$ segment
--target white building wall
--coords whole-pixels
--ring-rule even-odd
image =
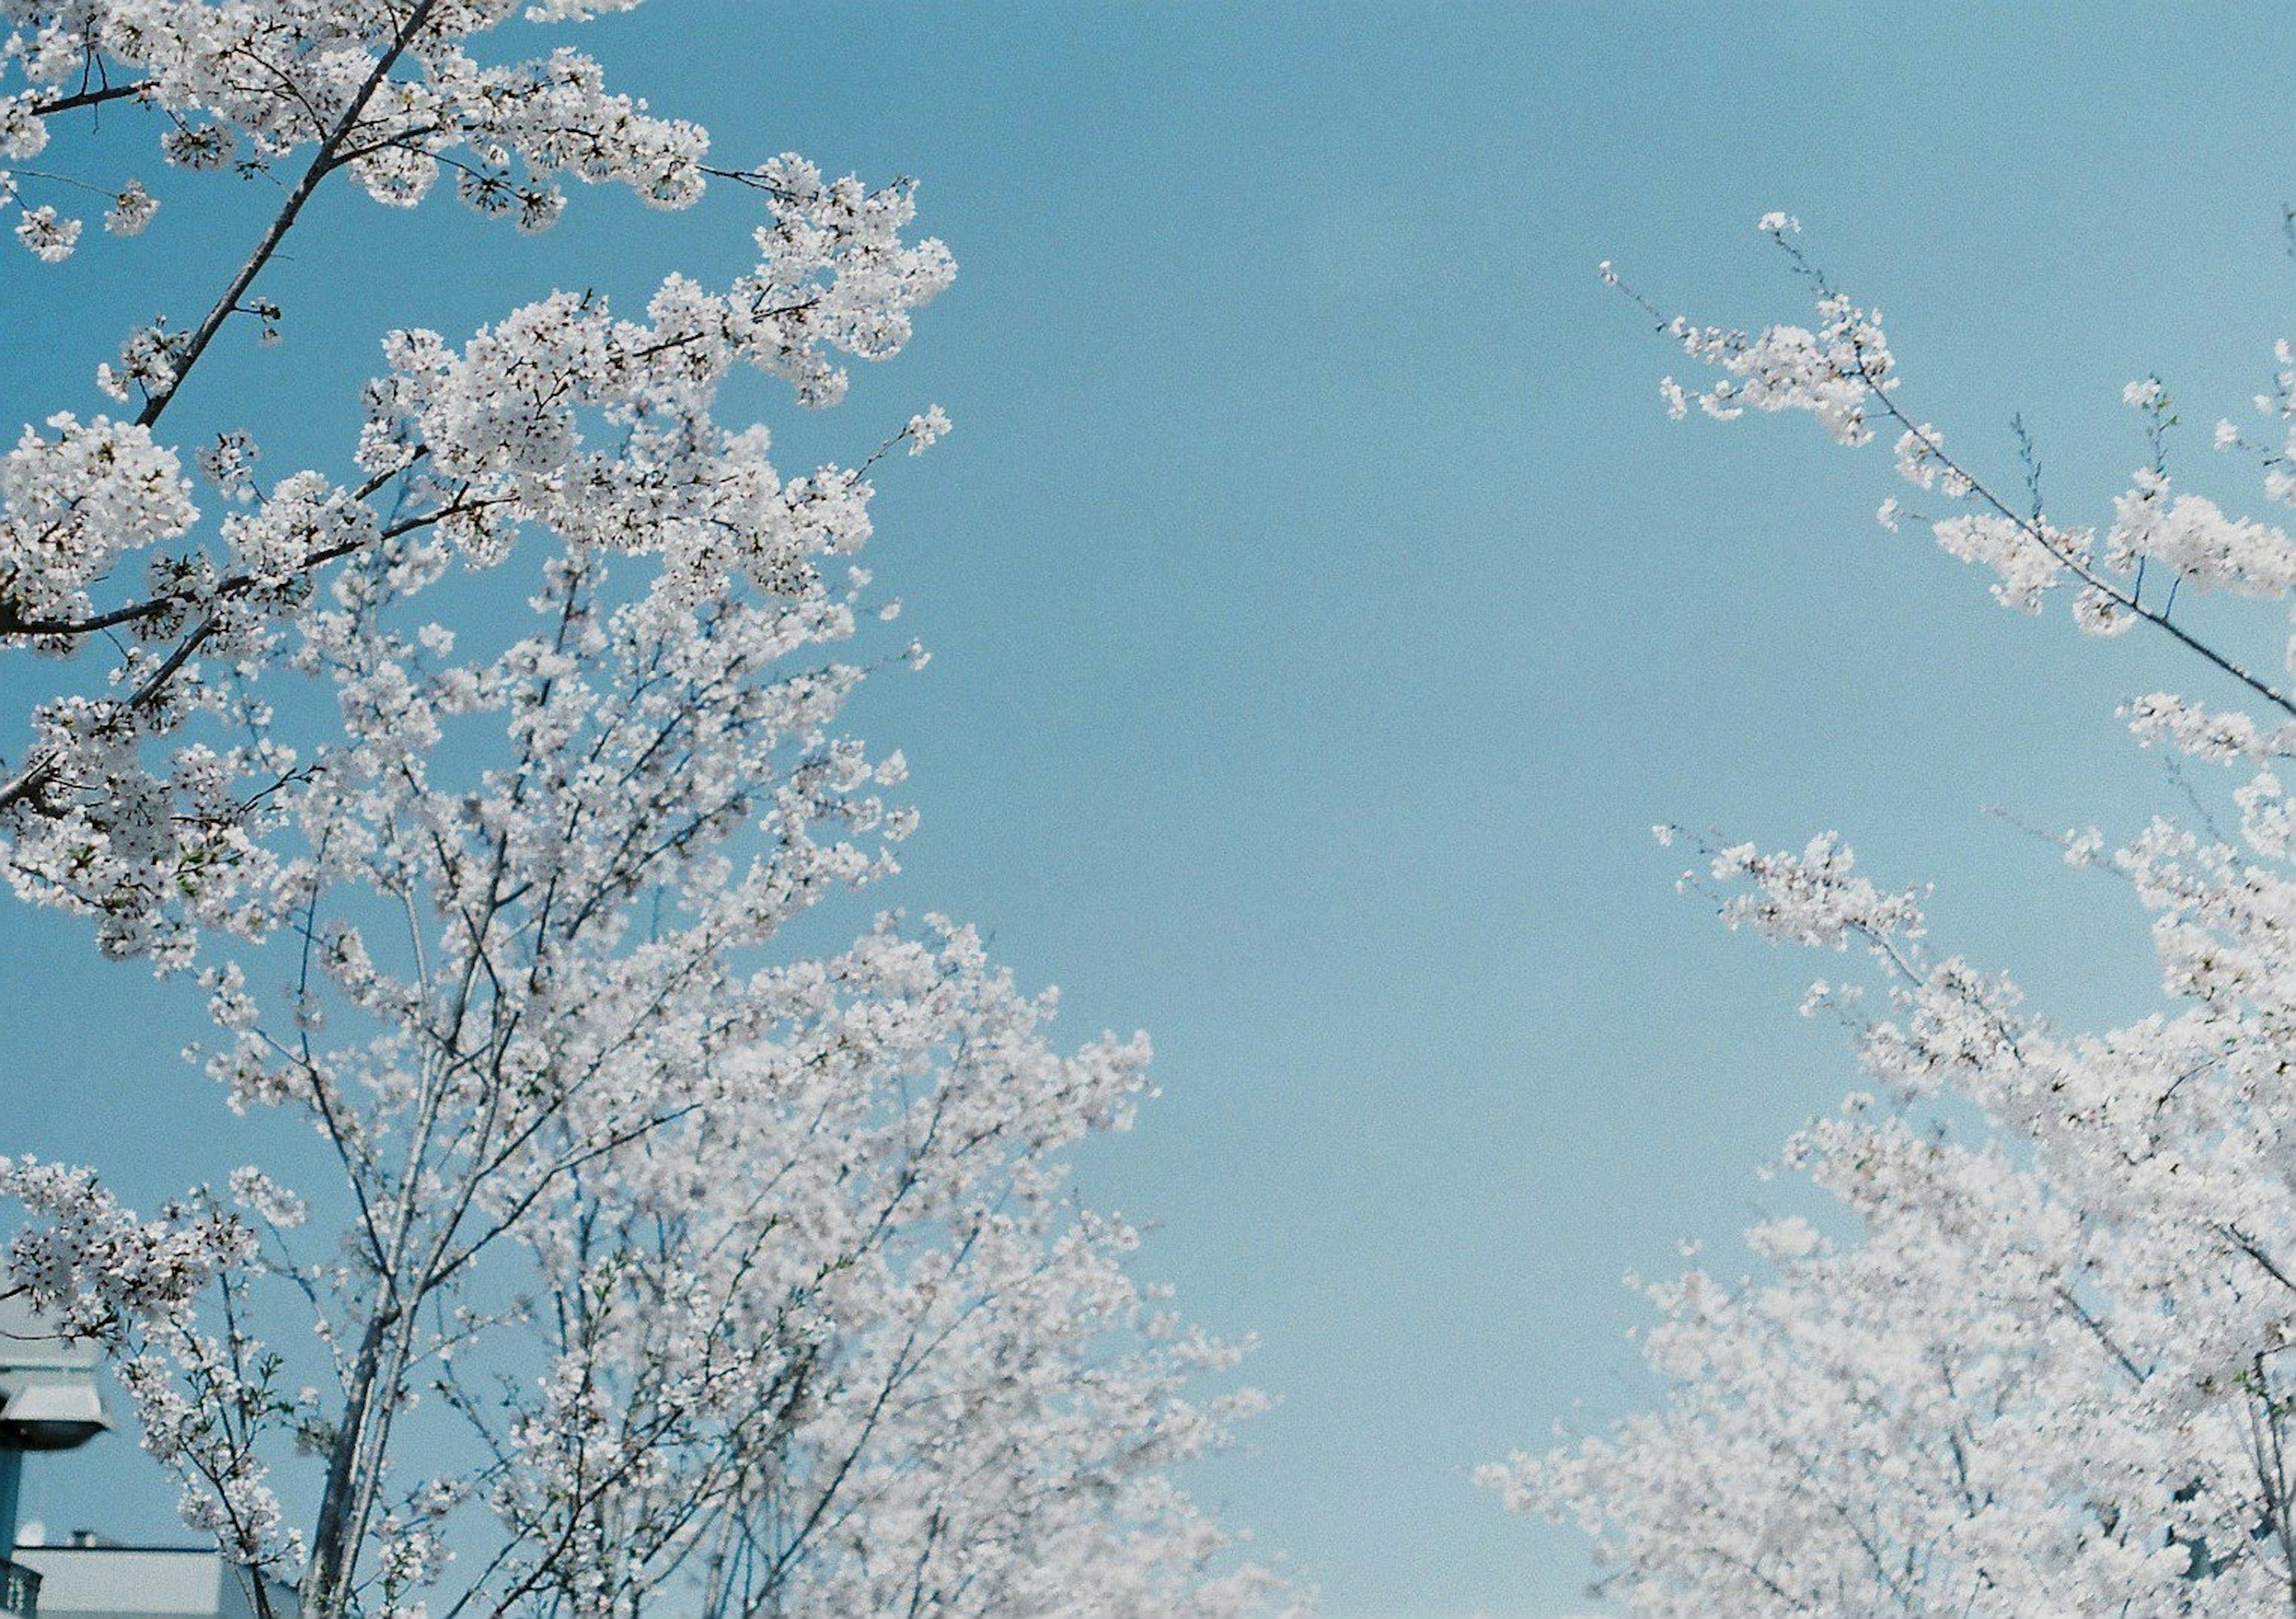
[[[194,1549],[67,1545],[17,1548],[12,1559],[41,1575],[38,1607],[41,1619],[254,1619],[245,1574],[212,1551]],[[297,1610],[292,1591],[273,1582],[274,1610],[283,1619],[291,1619]]]

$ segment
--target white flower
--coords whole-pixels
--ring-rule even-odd
[[[909,454],[920,454],[951,431],[951,422],[939,405],[936,405],[930,407],[926,413],[911,417],[905,431],[909,440]]]
[[[83,226],[78,218],[60,217],[53,206],[45,204],[21,210],[15,229],[16,237],[26,249],[45,263],[58,264],[70,258]]]
[[[123,237],[137,235],[147,227],[158,209],[158,204],[138,182],[131,180],[117,196],[103,222],[106,231]]]

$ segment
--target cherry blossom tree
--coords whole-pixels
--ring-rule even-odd
[[[390,627],[452,547],[435,535],[398,536],[353,557],[302,624],[297,662],[333,686],[347,733],[292,803],[300,854],[277,863],[270,904],[295,913],[291,977],[271,996],[237,961],[201,969],[218,1034],[204,1062],[235,1108],[294,1108],[316,1128],[340,1170],[340,1224],[306,1221],[316,1199],[252,1168],[150,1222],[121,1210],[87,1171],[17,1160],[0,1182],[33,1216],[12,1242],[13,1274],[65,1328],[114,1345],[149,1448],[184,1477],[184,1513],[248,1566],[299,1579],[305,1613],[627,1614],[667,1590],[707,1614],[1236,1614],[1256,1605],[1262,1575],[1203,1574],[1223,1538],[1171,1484],[1168,1467],[1219,1445],[1250,1394],[1193,1402],[1182,1386],[1234,1359],[1126,1279],[1132,1231],[1067,1198],[1058,1153],[1089,1131],[1124,1126],[1144,1082],[1145,1043],[1104,1039],[1063,1058],[1046,1043],[1050,1000],[1021,996],[968,930],[936,918],[913,931],[891,917],[837,954],[776,958],[784,926],[828,895],[883,878],[911,816],[882,797],[902,769],[827,730],[862,671],[819,657],[855,631],[852,585],[692,606],[650,590],[608,607],[595,557],[562,560],[535,600],[536,630],[488,658],[459,659],[447,629]],[[262,1331],[298,1301],[321,1348],[310,1386],[291,1386],[309,1354]],[[316,1503],[298,1521],[272,1474],[312,1457]]]
[[[1903,492],[1881,507],[1885,527],[1921,522],[1947,552],[1990,571],[2000,604],[2032,615],[2068,591],[2075,623],[2089,634],[2154,634],[2190,656],[2219,698],[2141,695],[2122,709],[2138,740],[2245,771],[2227,818],[2156,819],[2112,854],[2094,830],[2065,836],[2065,858],[2119,873],[2149,913],[2169,1008],[2102,1034],[2065,1033],[2024,1006],[2012,980],[1929,948],[1918,894],[1875,886],[1830,833],[1797,853],[1706,845],[1686,882],[1714,897],[1725,923],[1803,946],[1858,953],[1871,971],[1814,988],[1809,1004],[1849,1021],[1872,1090],[1793,1138],[1784,1161],[1841,1206],[1841,1221],[1772,1220],[1750,1233],[1755,1266],[1737,1280],[1700,1271],[1649,1289],[1660,1317],[1645,1349],[1667,1391],[1662,1405],[1603,1433],[1485,1470],[1511,1506],[1578,1521],[1594,1537],[1609,1589],[1637,1614],[2267,1615],[2296,1612],[2296,1179],[2291,1179],[2296,827],[2279,766],[2296,747],[2296,707],[2282,675],[2177,611],[2202,591],[2277,605],[2296,584],[2296,544],[2282,528],[2175,487],[2168,451],[2177,411],[2156,378],[2128,385],[2148,451],[2107,519],[2088,526],[2052,514],[2031,488],[2007,490],[1948,451],[1941,432],[1902,404],[1899,372],[1877,318],[1833,285],[1798,245],[1796,222],[1775,214],[1761,225],[1816,293],[1817,321],[1750,333],[1664,319],[1661,328],[1718,375],[1702,390],[1665,383],[1673,413],[1804,411],[1849,448],[1890,437]],[[2253,463],[2267,502],[2296,499],[2296,363],[2284,345],[2256,429],[2219,425],[2217,447]]]
[[[841,707],[881,657],[836,653],[896,608],[849,560],[869,537],[872,463],[947,430],[931,408],[856,464],[783,473],[763,426],[719,421],[720,390],[743,367],[784,381],[806,407],[839,400],[845,359],[890,357],[953,268],[938,241],[910,240],[911,190],[830,179],[798,157],[714,168],[704,132],[615,93],[579,52],[489,61],[511,4],[370,0],[8,0],[0,196],[37,258],[66,266],[83,228],[59,206],[94,185],[119,233],[152,220],[144,187],[36,168],[54,120],[118,102],[141,109],[171,165],[272,175],[283,200],[198,324],[135,331],[94,373],[118,414],[42,413],[0,464],[0,650],[59,670],[0,780],[0,858],[24,898],[95,918],[105,950],[200,977],[214,1023],[194,1054],[234,1110],[291,1113],[324,1144],[323,1170],[249,1167],[144,1217],[88,1167],[0,1159],[0,1192],[19,1206],[8,1285],[112,1355],[149,1450],[182,1480],[182,1512],[246,1568],[263,1619],[285,1580],[308,1619],[631,1615],[667,1602],[700,1615],[1241,1615],[1273,1590],[1174,1481],[1258,1396],[1195,1391],[1236,1359],[1127,1275],[1136,1233],[1073,1196],[1063,1154],[1086,1134],[1125,1128],[1146,1083],[1143,1038],[1054,1049],[1052,997],[1022,994],[964,926],[883,913],[843,949],[797,949],[786,930],[819,904],[887,879],[914,814],[889,797],[904,767],[837,731]],[[718,290],[672,275],[633,314],[591,294],[553,293],[465,338],[391,331],[344,463],[257,482],[258,419],[192,449],[168,441],[169,413],[226,331],[276,326],[262,279],[317,190],[339,175],[381,203],[413,206],[446,174],[472,207],[535,231],[558,219],[567,176],[682,209],[715,179],[756,199],[755,267]],[[532,619],[523,626],[440,622],[431,592],[451,568],[498,566],[526,541]],[[274,700],[289,683],[331,694],[331,725],[283,725]],[[523,20],[567,26],[624,4],[548,2]]]
[[[328,567],[397,537],[434,532],[480,567],[498,560],[523,531],[546,529],[566,546],[658,554],[664,592],[695,601],[734,579],[784,589],[816,544],[849,550],[866,537],[867,482],[851,468],[781,474],[762,427],[720,424],[713,407],[730,373],[747,367],[785,380],[806,406],[832,405],[846,388],[840,357],[886,358],[907,340],[912,312],[947,284],[954,266],[939,241],[904,240],[914,207],[906,183],[873,190],[785,156],[742,170],[711,166],[706,132],[606,89],[598,64],[569,47],[530,61],[489,64],[479,53],[520,8],[510,4],[97,2],[8,6],[0,116],[0,200],[17,209],[16,234],[44,260],[66,260],[82,226],[36,194],[114,193],[108,227],[141,231],[155,206],[143,186],[34,168],[55,121],[119,102],[145,110],[168,164],[272,175],[283,190],[275,213],[193,326],[138,328],[95,372],[118,416],[46,410],[0,463],[0,646],[12,657],[108,653],[103,686],[66,685],[33,710],[29,740],[0,773],[0,847],[20,893],[99,917],[107,949],[182,962],[200,926],[260,931],[264,818],[299,763],[283,742],[241,740],[258,715],[233,676],[262,666]],[[170,411],[227,329],[275,330],[281,313],[260,286],[314,195],[337,176],[385,205],[416,205],[445,174],[474,209],[539,231],[561,217],[566,179],[626,185],[656,208],[687,208],[713,179],[745,187],[761,204],[755,268],[718,290],[673,275],[635,319],[617,318],[603,298],[560,293],[519,308],[460,344],[421,330],[389,333],[362,434],[339,470],[304,469],[257,487],[261,422],[250,420],[188,449],[164,437]],[[531,21],[570,23],[623,4],[531,6]],[[946,425],[930,412],[906,435],[920,446]]]

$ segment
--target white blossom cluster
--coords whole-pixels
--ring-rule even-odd
[[[1975,476],[1948,452],[1940,430],[1906,413],[1897,401],[1901,378],[1877,312],[1861,307],[1834,287],[1796,243],[1800,221],[1775,212],[1759,223],[1816,290],[1816,330],[1784,323],[1753,332],[1667,318],[1662,329],[1693,357],[1722,374],[1710,388],[1692,391],[1669,376],[1660,384],[1670,414],[1684,417],[1693,404],[1716,420],[1733,420],[1748,409],[1808,412],[1835,442],[1854,447],[1874,441],[1878,428],[1894,429],[1896,472],[1918,495],[1937,495],[1957,508],[1926,519],[1941,550],[1996,575],[1991,594],[2005,608],[2038,615],[2051,593],[2069,580],[2079,585],[2072,614],[2084,632],[2109,636],[2148,622],[2191,642],[2173,619],[2177,593],[2185,587],[2270,600],[2285,600],[2296,587],[2296,544],[2281,527],[2228,513],[2205,495],[2173,494],[2165,460],[2166,432],[2177,420],[2169,392],[2157,377],[2130,381],[2122,400],[2144,418],[2153,460],[2135,470],[2099,540],[2095,527],[2056,525],[2040,509],[2037,490],[2015,500]],[[2276,390],[2255,400],[2257,411],[2276,424],[2274,440],[2251,446],[2230,421],[2217,429],[2217,447],[2253,449],[2261,466],[2265,498],[2296,505],[2296,348],[2281,343]],[[2277,684],[2234,662],[2228,669],[2257,695],[2292,715]],[[1877,519],[1893,531],[1911,514],[1895,495],[1882,503]],[[1614,267],[1604,264],[1605,282],[1623,286]]]
[[[774,467],[763,427],[720,428],[710,409],[729,372],[742,364],[787,380],[808,405],[835,404],[847,381],[832,354],[884,358],[907,340],[910,312],[947,285],[954,267],[938,241],[909,247],[899,234],[914,212],[907,188],[870,193],[850,180],[828,183],[800,159],[783,157],[758,172],[775,220],[757,232],[759,266],[719,295],[674,276],[652,298],[643,323],[615,321],[602,298],[562,293],[518,311],[456,352],[428,331],[395,333],[388,348],[393,372],[372,386],[359,464],[374,479],[406,473],[441,516],[440,534],[481,562],[495,560],[521,525],[541,525],[578,548],[659,552],[668,592],[689,602],[723,593],[734,574],[785,594],[803,589],[819,557],[854,551],[868,537],[868,487],[856,471],[831,467],[785,481]],[[581,421],[594,412],[613,432],[603,446],[586,440]],[[927,442],[939,431],[921,416],[911,431]]]
[[[1668,319],[1662,329],[1693,357],[1724,374],[1712,388],[1693,392],[1669,376],[1660,385],[1670,415],[1681,419],[1693,401],[1716,421],[1734,420],[1749,408],[1767,412],[1795,410],[1811,413],[1835,442],[1854,447],[1872,441],[1876,403],[1898,386],[1880,313],[1860,308],[1817,274],[1792,240],[1801,230],[1800,221],[1781,211],[1764,215],[1756,227],[1782,249],[1816,287],[1817,330],[1779,324],[1753,334],[1737,329],[1696,325],[1681,317]],[[1607,262],[1603,275],[1612,285],[1621,284]]]
[[[708,135],[697,125],[652,114],[643,101],[609,92],[595,61],[565,46],[528,61],[490,65],[472,53],[478,40],[517,18],[519,7],[504,0],[414,0],[410,5],[285,0],[248,4],[209,0],[9,0],[0,71],[0,198],[18,205],[17,237],[48,263],[70,258],[81,225],[50,201],[24,202],[25,187],[55,186],[57,177],[20,167],[48,148],[48,119],[105,102],[129,102],[155,111],[162,159],[188,169],[280,165],[311,154],[306,181],[340,169],[383,203],[414,205],[450,172],[458,194],[480,212],[510,217],[524,231],[548,228],[566,206],[561,179],[623,184],[656,207],[685,207],[702,192]],[[150,222],[155,203],[140,183],[118,185],[103,223],[115,234],[134,234]],[[582,20],[585,13],[562,8],[561,20]]]
[[[159,109],[178,159],[228,156],[299,172],[268,229],[198,325],[133,331],[96,378],[125,419],[51,414],[0,462],[0,655],[117,650],[102,683],[63,679],[0,768],[0,857],[18,894],[97,917],[107,949],[182,965],[202,927],[258,933],[279,920],[265,909],[269,830],[308,757],[275,737],[256,683],[328,568],[386,544],[428,536],[473,566],[498,561],[521,533],[544,529],[570,552],[643,552],[660,558],[660,591],[689,605],[722,594],[737,579],[781,594],[803,594],[823,559],[853,552],[869,535],[866,467],[782,472],[763,425],[719,422],[713,409],[726,379],[743,369],[784,380],[808,406],[833,405],[845,392],[844,359],[890,357],[907,340],[913,312],[948,283],[954,266],[939,241],[906,240],[915,209],[906,184],[873,190],[787,155],[747,171],[705,171],[702,132],[604,91],[595,64],[567,49],[513,68],[480,67],[468,48],[512,9],[420,0],[411,7],[139,2],[17,9],[0,66],[32,86],[0,102],[9,150],[37,151],[50,118],[117,98]],[[636,321],[616,318],[603,298],[560,293],[520,308],[459,345],[429,331],[393,332],[346,475],[301,468],[258,487],[259,422],[187,449],[160,435],[162,419],[220,330],[246,317],[274,331],[280,311],[251,290],[317,185],[344,171],[386,201],[415,201],[444,164],[472,202],[547,221],[562,201],[549,176],[628,184],[661,206],[685,207],[715,172],[758,199],[756,266],[719,291],[673,275]],[[133,185],[119,192],[111,228],[128,233],[150,220],[150,197]],[[443,553],[423,543],[400,548],[400,585],[438,573]],[[895,437],[918,449],[947,430],[937,407]],[[24,230],[58,240],[78,227],[32,209]],[[189,462],[222,503],[209,511],[184,470]]]
[[[2226,709],[2155,692],[2123,708],[2138,738],[2250,770],[2231,829],[2156,820],[2110,856],[2094,829],[2067,834],[2068,862],[2110,865],[2147,912],[2167,1007],[2100,1034],[2065,1034],[2027,1010],[2010,979],[1926,953],[1918,904],[1867,883],[1831,834],[1796,854],[1723,848],[1691,882],[1715,886],[1725,920],[1808,946],[1862,945],[1887,996],[1885,1013],[1861,1024],[1857,1051],[1871,1088],[1792,1141],[1783,1164],[1829,1196],[1841,1218],[1769,1220],[1749,1233],[1754,1263],[1737,1278],[1701,1270],[1647,1290],[1659,1316],[1644,1350],[1666,1392],[1657,1410],[1482,1474],[1512,1506],[1578,1522],[1595,1540],[1609,1590],[1638,1616],[1940,1614],[1987,1618],[2288,1615],[2296,1576],[2296,817],[2275,765],[2296,746],[2284,692],[2175,616],[2180,590],[2282,601],[2296,578],[2286,534],[2169,488],[2162,446],[2174,413],[2157,379],[2129,386],[2154,449],[2098,541],[2003,495],[1946,455],[1936,430],[1903,414],[1875,377],[1866,413],[1899,427],[1898,470],[1916,489],[1956,503],[1935,529],[1946,550],[1995,571],[2001,601],[2029,612],[2062,576],[2082,585],[2084,629],[2152,626],[2246,699]],[[1809,1002],[1857,1021],[1857,987],[1824,984]],[[1722,357],[1806,352],[1801,339],[1760,339],[1721,350]],[[2267,498],[2288,498],[2286,446],[2265,451]],[[1848,406],[1808,386],[1796,405],[1840,421]],[[2286,428],[2290,381],[2259,404]]]

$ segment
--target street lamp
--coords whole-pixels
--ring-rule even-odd
[[[37,1579],[9,1558],[16,1547],[23,1457],[29,1452],[71,1450],[111,1427],[96,1379],[97,1349],[94,1340],[65,1338],[16,1290],[0,1288],[0,1609],[30,1619],[37,1603]]]

